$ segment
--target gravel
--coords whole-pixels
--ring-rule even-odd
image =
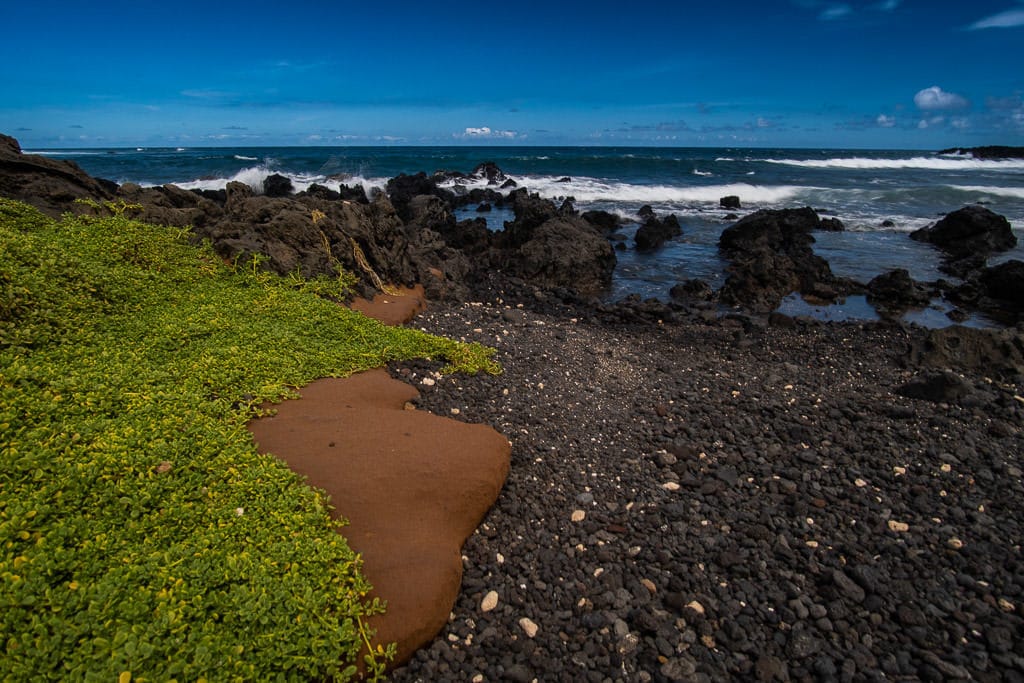
[[[1024,416],[1021,381],[960,375],[955,400],[935,403],[894,393],[918,373],[903,362],[916,328],[886,324],[827,323],[775,318],[774,323],[699,309],[672,312],[660,306],[591,307],[513,286],[467,304],[435,304],[413,324],[435,333],[496,346],[502,376],[445,376],[432,385],[421,384],[438,366],[423,362],[394,365],[391,372],[421,389],[420,408],[461,420],[491,424],[513,442],[511,474],[494,508],[464,546],[462,590],[444,631],[391,676],[393,681],[632,681],[957,679],[1024,680],[1024,561],[1022,557]]]

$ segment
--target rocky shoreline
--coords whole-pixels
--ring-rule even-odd
[[[917,283],[898,270],[865,284],[837,278],[811,248],[814,231],[842,228],[809,209],[755,212],[724,231],[720,249],[732,264],[729,280],[717,293],[699,281],[680,282],[671,301],[598,302],[615,266],[613,215],[578,212],[568,200],[559,205],[509,185],[498,168],[483,163],[468,175],[491,185],[456,193],[438,184],[461,174],[398,176],[379,197],[314,187],[298,196],[276,179],[259,195],[238,182],[219,193],[120,185],[89,178],[72,164],[22,155],[15,140],[3,137],[0,143],[0,194],[29,201],[49,212],[106,210],[96,202],[133,203],[142,220],[190,226],[226,259],[260,258],[278,273],[335,274],[339,267],[357,275],[366,293],[385,282],[424,285],[431,305],[413,324],[436,334],[494,345],[505,371],[501,377],[436,376],[430,363],[395,365],[388,370],[421,391],[419,406],[438,414],[490,425],[512,440],[512,470],[496,504],[463,548],[463,586],[447,625],[433,642],[392,674],[395,681],[471,680],[662,681],[707,680],[1024,680],[1024,559],[1021,555],[1024,431],[1024,263],[988,268],[983,258],[1010,243],[1003,220],[982,208],[966,207],[916,237],[942,248],[953,282]],[[893,319],[879,323],[823,323],[770,312],[792,290],[825,301],[862,291]],[[937,294],[965,308],[1000,314],[1009,326],[1003,330],[926,330],[893,322],[900,312]],[[511,205],[515,216],[499,233],[479,221],[455,221],[452,209],[474,203]],[[642,216],[644,248],[655,249],[676,230],[672,217]]]
[[[512,285],[476,303],[431,306],[414,324],[432,332],[495,345],[505,370],[501,377],[446,377],[429,386],[418,384],[433,369],[423,364],[394,366],[392,373],[421,387],[420,407],[500,429],[513,442],[511,474],[495,506],[463,548],[463,588],[445,630],[405,666],[393,672],[393,680],[631,681],[800,680],[1022,680],[1024,676],[1024,513],[1021,508],[1024,437],[1024,385],[1017,360],[958,372],[918,370],[935,348],[970,347],[970,334],[937,333],[885,323],[857,325],[774,318],[773,325],[750,319],[689,319],[667,324],[578,307]]]

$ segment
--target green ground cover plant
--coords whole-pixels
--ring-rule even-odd
[[[387,328],[316,294],[340,294],[347,281],[280,278],[251,265],[225,265],[208,246],[191,245],[186,230],[142,224],[129,218],[130,207],[111,207],[114,216],[52,219],[21,203],[0,200],[0,679],[105,681],[286,680],[347,679],[355,674],[365,616],[381,607],[367,600],[369,586],[329,511],[328,501],[275,458],[257,454],[245,425],[265,400],[279,400],[315,378],[344,375],[406,357],[445,358],[451,370],[497,372],[490,350],[399,328]]]

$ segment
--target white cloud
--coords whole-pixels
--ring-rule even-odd
[[[879,114],[876,120],[877,126],[885,128],[891,128],[895,126],[896,122],[894,117],[883,114]]]
[[[882,11],[893,11],[898,8],[902,0],[885,0],[876,5],[876,8]]]
[[[970,105],[965,98],[957,94],[945,92],[938,86],[933,86],[919,91],[914,97],[915,104],[919,109],[927,111],[957,109],[965,108]]]
[[[970,128],[970,122],[968,118],[964,117],[956,117],[951,119],[950,125],[959,130],[965,130]]]
[[[918,124],[918,128],[923,130],[934,126],[941,125],[945,121],[945,117],[941,116],[935,116],[929,119],[922,119]]]
[[[518,135],[517,131],[507,130],[492,130],[490,127],[485,126],[481,127],[466,127],[464,131],[461,135],[456,134],[456,137],[475,138],[492,138],[515,139]]]
[[[1004,11],[977,21],[966,28],[969,30],[975,30],[993,28],[1010,28],[1024,26],[1024,9],[1010,9]]]

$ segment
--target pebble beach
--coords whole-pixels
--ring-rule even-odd
[[[393,681],[976,680],[1020,680],[1024,673],[1024,562],[1021,555],[1024,386],[975,372],[961,373],[955,401],[911,399],[895,392],[916,375],[905,356],[925,330],[891,323],[829,323],[777,318],[774,325],[743,318],[693,317],[667,322],[567,304],[514,287],[462,305],[433,304],[412,323],[430,332],[493,344],[505,371],[500,377],[437,376],[430,363],[395,365],[390,372],[420,388],[419,408],[495,427],[512,441],[512,472],[496,504],[463,548],[463,587],[444,630],[391,677]]]

